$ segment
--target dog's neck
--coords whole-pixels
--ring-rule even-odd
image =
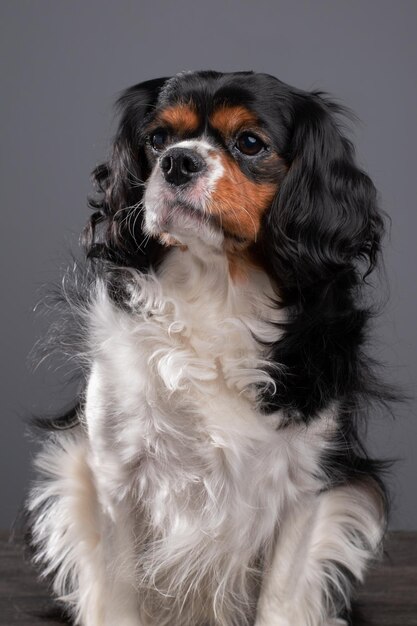
[[[257,264],[252,262],[246,250],[240,250],[229,245],[215,246],[200,240],[190,238],[182,245],[171,249],[157,273],[164,295],[184,301],[188,308],[201,312],[200,323],[204,325],[205,319],[213,315],[222,317],[254,315],[267,321],[275,321],[282,318],[282,313],[276,310],[277,293],[267,274]]]

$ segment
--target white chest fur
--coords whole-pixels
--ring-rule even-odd
[[[277,330],[270,322],[283,315],[271,306],[272,288],[264,273],[253,270],[247,281],[237,285],[230,280],[225,257],[212,250],[204,257],[174,249],[157,275],[132,277],[131,311],[116,309],[100,284],[90,314],[90,348],[94,359],[87,393],[86,420],[91,452],[91,463],[102,507],[114,522],[134,506],[146,520],[143,543],[138,539],[138,559],[141,578],[165,593],[199,587],[203,581],[208,595],[218,594],[218,609],[234,604],[233,597],[245,599],[248,567],[270,545],[286,504],[304,492],[319,489],[318,463],[326,441],[323,433],[334,428],[330,414],[310,426],[292,426],[277,430],[282,416],[265,417],[257,408],[255,386],[273,384],[265,368],[268,358],[256,337],[265,341],[276,339]],[[147,550],[140,556],[146,542]]]

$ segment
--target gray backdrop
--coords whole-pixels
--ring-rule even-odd
[[[24,421],[29,413],[42,413],[67,402],[70,393],[66,385],[58,384],[61,374],[40,368],[34,375],[27,366],[27,355],[44,325],[32,315],[42,284],[59,278],[87,218],[85,198],[90,189],[89,172],[105,155],[113,128],[112,105],[117,92],[131,83],[188,69],[251,69],[268,72],[303,89],[325,89],[353,109],[362,121],[354,130],[360,163],[371,175],[381,193],[382,205],[392,217],[392,231],[385,254],[392,295],[379,322],[375,351],[387,364],[386,377],[400,381],[411,395],[414,391],[416,374],[416,224],[417,0],[318,0],[312,1],[150,0],[1,0],[1,152],[1,325],[2,368],[0,464],[1,497],[0,528],[11,525],[29,480],[29,468],[35,445],[24,434]],[[417,473],[415,399],[396,409],[396,420],[376,414],[369,429],[369,445],[379,456],[399,458],[390,480],[394,499],[392,522],[394,528],[417,529]]]

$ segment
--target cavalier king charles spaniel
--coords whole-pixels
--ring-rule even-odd
[[[35,561],[76,624],[87,626],[332,626],[349,624],[352,592],[379,551],[386,524],[387,500],[378,462],[368,457],[358,431],[370,401],[385,401],[389,394],[364,347],[372,308],[366,295],[367,277],[376,266],[384,227],[373,184],[356,163],[352,145],[342,131],[344,109],[319,92],[304,92],[263,73],[198,71],[143,82],[125,90],[118,101],[120,121],[109,161],[94,170],[97,193],[89,202],[94,211],[83,236],[87,259],[66,277],[61,299],[66,305],[58,321],[63,347],[77,359],[85,382],[74,409],[42,425],[50,429],[36,462],[38,477],[27,500],[28,528]]]

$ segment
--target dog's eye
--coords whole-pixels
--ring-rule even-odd
[[[158,151],[162,150],[165,146],[167,142],[168,138],[168,133],[166,130],[160,129],[156,131],[150,136],[150,142],[152,147],[157,151]]]
[[[246,155],[252,156],[258,154],[261,150],[265,148],[265,143],[255,135],[249,132],[242,132],[238,137],[236,142],[236,146],[238,150],[242,153]]]

